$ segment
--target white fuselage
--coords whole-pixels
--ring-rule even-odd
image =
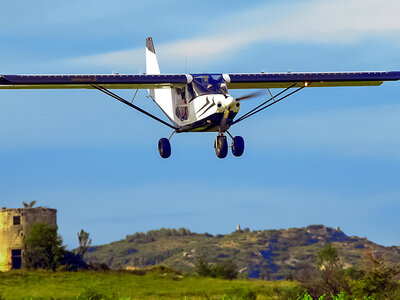
[[[220,115],[222,118],[226,113],[226,118],[230,111],[236,115],[240,108],[240,102],[235,100],[232,96],[228,95],[218,94],[209,94],[196,97],[186,104],[177,105],[176,108],[181,111],[175,115],[174,122],[179,127],[189,127],[192,125],[196,128],[198,124],[211,118],[216,115]]]

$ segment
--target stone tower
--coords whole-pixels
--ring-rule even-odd
[[[12,209],[2,208],[0,211],[0,271],[8,271],[12,269],[17,269],[21,268],[22,260],[24,252],[23,245],[23,239],[28,233],[31,226],[38,223],[48,223],[49,225],[56,226],[56,216],[57,210],[48,208],[38,207],[36,208],[24,208]]]

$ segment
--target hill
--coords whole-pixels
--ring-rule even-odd
[[[391,264],[400,263],[400,248],[395,246],[385,247],[374,243],[364,238],[353,236],[349,237],[338,228],[334,229],[321,225],[311,225],[304,228],[295,228],[275,230],[251,231],[247,228],[225,235],[197,234],[185,228],[152,230],[145,233],[136,233],[132,235],[127,235],[125,239],[104,245],[90,247],[85,257],[87,261],[105,263],[116,269],[128,269],[143,268],[160,264],[185,272],[192,271],[198,259],[202,258],[210,262],[219,262],[231,259],[235,262],[241,274],[247,273],[249,277],[270,280],[280,280],[289,278],[297,271],[315,264],[315,253],[328,243],[332,243],[338,250],[345,266],[360,266],[365,251],[369,250],[379,254],[385,253],[387,262]]]

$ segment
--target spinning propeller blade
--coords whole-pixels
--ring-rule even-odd
[[[262,95],[263,93],[263,91],[256,91],[256,92],[239,97],[234,100],[239,101],[241,101],[242,100],[254,98]]]

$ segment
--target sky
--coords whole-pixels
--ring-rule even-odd
[[[235,230],[237,224],[255,230],[288,228],[319,224],[341,228],[347,235],[364,237],[385,246],[400,245],[400,133],[400,82],[389,82],[377,87],[308,88],[230,129],[231,134],[243,136],[246,143],[244,156],[237,158],[230,154],[223,160],[217,158],[213,146],[215,133],[177,134],[172,139],[172,156],[166,160],[160,158],[157,149],[158,140],[171,134],[170,129],[94,90],[0,90],[0,205],[9,208],[21,207],[23,201],[37,200],[39,205],[58,209],[58,229],[69,249],[77,246],[77,233],[82,228],[90,233],[95,245],[123,239],[127,234],[161,228],[188,228],[193,231],[226,234]],[[72,0],[67,2],[42,0],[38,1],[1,1],[0,18],[0,74],[109,74],[114,73],[139,74],[145,71],[145,38],[152,35],[162,71],[166,73],[189,73],[210,72],[223,73],[400,70],[400,2],[396,0],[380,0],[216,1],[189,2],[183,1]],[[148,98],[145,90],[138,93],[135,103],[162,118],[162,114]],[[263,101],[262,97],[242,103],[241,114]],[[126,98],[132,98],[134,90],[115,91]],[[247,94],[247,90],[230,90],[235,97]]]

